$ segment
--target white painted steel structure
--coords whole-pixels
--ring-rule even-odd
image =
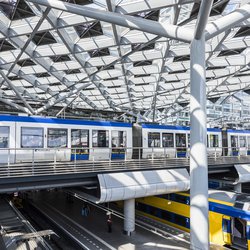
[[[0,56],[2,86],[0,92],[0,98],[6,104],[31,114],[40,114],[56,105],[63,109],[68,106],[119,111],[136,116],[141,112],[141,119],[157,121],[168,115],[169,111],[188,104],[190,95],[191,130],[190,172],[191,176],[191,244],[194,249],[208,249],[209,245],[208,239],[207,204],[206,114],[205,109],[206,97],[215,98],[242,90],[249,90],[249,50],[248,45],[250,9],[250,4],[244,0],[193,1],[185,0],[160,1],[150,0],[146,1],[84,0],[72,0],[70,4],[55,0],[22,0],[18,1],[4,1],[10,4],[1,4],[0,19],[0,37],[1,41]],[[190,42],[191,44],[191,66],[190,61]]]
[[[189,81],[190,67],[190,51],[189,44],[192,40],[200,2],[189,0],[154,1],[150,0],[129,1],[125,0],[119,2],[112,0],[72,0],[68,3],[57,1],[34,0],[30,1],[22,0],[18,1],[9,1],[15,6],[0,4],[0,50],[1,80],[2,84],[0,98],[2,102],[23,112],[39,114],[54,107],[64,110],[68,107],[98,110],[111,110],[120,111],[137,117],[140,110],[142,120],[160,120],[164,117],[182,109],[189,103],[190,85]],[[249,1],[231,0],[214,1],[205,32],[206,42],[207,93],[209,98],[214,98],[234,93],[242,89],[249,89],[247,74],[248,70],[248,33]]]
[[[171,169],[169,170],[138,171],[130,172],[116,173],[98,174],[98,178],[100,187],[100,198],[98,202],[101,203],[121,200],[125,200],[149,196],[175,192],[181,191],[185,191],[189,190],[190,185],[189,180],[189,175],[186,169]]]

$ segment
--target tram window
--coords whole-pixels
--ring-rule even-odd
[[[249,149],[250,147],[250,136],[247,137],[247,143]]]
[[[71,132],[71,144],[72,148],[83,147],[88,148],[89,146],[89,130],[77,129],[72,129]]]
[[[9,127],[5,126],[1,126],[0,129],[0,148],[8,148],[9,146]]]
[[[148,147],[160,147],[160,133],[154,132],[149,132],[148,135]]]
[[[93,147],[109,147],[109,131],[105,130],[93,130],[92,137],[93,142],[92,140]]]
[[[126,147],[126,131],[113,131],[111,132],[112,138],[112,147]]]
[[[178,134],[177,132],[176,137],[176,147],[183,148],[187,147],[186,146],[186,134]]]
[[[21,147],[24,148],[43,148],[44,144],[44,130],[43,128],[27,127],[22,127],[21,130]]]
[[[190,142],[191,138],[190,140],[190,134],[187,134],[188,138],[188,146],[190,149]]]
[[[239,136],[240,143],[240,147],[246,147],[246,137],[244,136]]]
[[[210,147],[218,147],[219,146],[219,142],[218,135],[211,134],[209,135],[210,141]]]
[[[238,136],[236,136],[232,135],[231,138],[231,147],[238,147]]]
[[[67,147],[67,129],[48,128],[48,147],[52,148],[55,147]]]
[[[172,133],[163,133],[162,136],[162,143],[163,147],[174,147],[174,137]]]

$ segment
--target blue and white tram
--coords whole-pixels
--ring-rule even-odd
[[[248,130],[238,130],[228,129],[226,134],[227,138],[226,136],[228,147],[228,155],[230,156],[249,155],[250,155],[250,131]]]
[[[60,161],[79,160],[102,160],[113,159],[122,159],[125,155],[125,147],[127,147],[126,157],[131,159],[132,151],[132,125],[128,123],[95,121],[75,120],[52,118],[18,116],[0,115],[0,163],[13,162],[22,162],[34,160],[37,161],[44,160],[51,161],[56,160]]]
[[[177,157],[189,157],[190,137],[190,127],[174,126],[165,125],[149,124],[142,124],[142,134],[143,142],[142,140],[143,154],[143,158],[151,158],[152,156],[156,158],[161,157],[168,157],[172,158]],[[220,156],[222,153],[222,139],[221,130],[216,128],[208,128],[207,132],[207,136],[208,156]]]

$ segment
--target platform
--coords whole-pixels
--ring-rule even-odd
[[[166,228],[162,227],[160,231],[155,227],[143,227],[136,224],[136,232],[130,236],[125,235],[122,233],[123,227],[123,220],[113,215],[112,216],[112,233],[109,234],[106,222],[107,218],[106,211],[102,210],[90,204],[90,214],[87,216],[82,216],[81,209],[83,205],[83,202],[75,198],[73,203],[68,202],[64,193],[60,192],[52,193],[54,192],[41,192],[40,194],[35,196],[33,200],[34,204],[43,209],[51,216],[57,216],[58,222],[63,221],[67,224],[68,222],[71,225],[76,223],[79,224],[85,233],[83,233],[87,245],[91,250],[100,249],[98,243],[101,238],[101,243],[105,245],[102,249],[135,250],[156,250],[171,249],[176,250],[185,249],[189,249],[189,242],[184,235],[187,234],[180,230],[165,225]],[[219,246],[211,246],[211,249],[227,249]],[[64,225],[65,228],[69,229],[69,224],[68,226]],[[65,219],[59,219],[59,215]],[[79,237],[82,235],[79,231]],[[164,232],[161,236],[160,232]],[[72,227],[72,232],[75,231]]]

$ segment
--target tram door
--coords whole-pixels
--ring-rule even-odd
[[[180,157],[186,157],[187,150],[186,135],[185,133],[176,133],[176,147],[177,155],[178,159]]]
[[[232,245],[234,245],[239,247],[242,249],[247,249],[247,245],[246,228],[247,225],[246,221],[239,218],[233,218],[232,223]]]
[[[7,149],[11,146],[9,146],[10,134],[10,127],[6,126],[0,126],[0,163],[8,163],[6,162],[10,161],[12,151],[11,153],[10,150]]]
[[[72,146],[71,153],[71,160],[88,160],[89,158],[89,130],[81,129],[72,129],[71,132],[71,148]]]

